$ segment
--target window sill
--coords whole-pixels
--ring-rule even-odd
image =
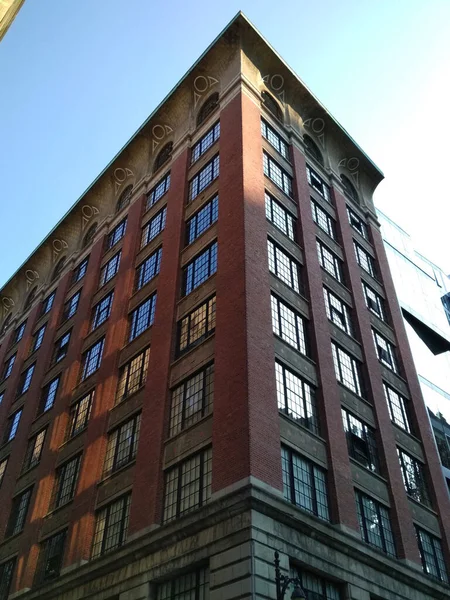
[[[211,411],[204,415],[199,419],[193,423],[179,431],[167,437],[164,442],[165,445],[172,442],[184,434],[188,432],[197,426],[201,423],[203,423],[207,420],[213,416],[213,409]]]
[[[326,445],[326,440],[320,434],[315,432],[301,423],[294,417],[292,417],[285,413],[282,409],[278,408],[278,414],[284,419],[295,426],[300,428],[305,431],[319,440]]]
[[[97,487],[101,486],[106,483],[112,479],[117,475],[128,469],[130,467],[136,464],[136,457],[134,457],[134,458],[125,464],[113,471],[104,476],[97,482]]]
[[[362,469],[366,472],[372,475],[380,481],[384,483],[386,485],[388,484],[388,480],[379,473],[370,469],[349,454],[349,457],[350,463]],[[365,493],[366,493],[365,490],[361,490]]]
[[[60,505],[47,512],[43,519],[46,519],[51,518],[53,515],[59,512],[68,506],[73,502],[73,498],[71,498],[71,499]]]

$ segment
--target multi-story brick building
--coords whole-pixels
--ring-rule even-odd
[[[371,195],[383,175],[242,15],[238,15],[1,291],[0,476],[0,596],[106,600],[275,598],[273,555],[279,550],[282,568],[299,577],[309,600],[447,598],[450,528],[448,519],[449,503],[377,223]]]

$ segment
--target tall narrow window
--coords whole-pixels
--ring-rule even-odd
[[[76,292],[64,305],[62,320],[64,322],[70,318],[76,313],[81,295],[81,291]]]
[[[422,529],[416,526],[416,533],[422,562],[423,572],[443,582],[448,583],[449,581],[447,570],[444,560],[442,549],[441,540]]]
[[[41,396],[38,409],[38,415],[48,411],[53,407],[55,401],[60,379],[60,375],[46,385],[43,390]]]
[[[396,556],[394,541],[391,526],[388,509],[381,504],[370,497],[356,490],[355,495],[359,522],[362,539],[371,545],[391,556]]]
[[[408,495],[418,502],[430,507],[430,500],[425,475],[425,465],[414,458],[401,449],[397,448],[400,465],[405,489]]]
[[[212,159],[193,177],[189,183],[189,190],[188,201],[191,202],[219,176],[219,155],[217,155]]]
[[[358,195],[355,188],[349,179],[345,175],[341,175],[341,181],[344,188],[345,193],[353,200],[357,203],[359,202]]]
[[[143,227],[141,237],[141,249],[145,247],[151,241],[164,230],[166,221],[167,207],[164,207]]]
[[[23,337],[25,331],[26,325],[26,321],[25,321],[15,330],[12,343],[15,344],[19,342]]]
[[[134,417],[112,431],[108,436],[108,440],[105,459],[103,476],[106,476],[116,471],[122,467],[133,461],[136,456],[140,427],[141,415],[139,414]]]
[[[19,381],[17,391],[17,397],[27,392],[31,384],[32,379],[35,368],[35,363],[27,368],[21,375]]]
[[[303,140],[305,144],[305,148],[308,154],[314,158],[319,164],[324,165],[323,157],[316,143],[308,135],[304,135]]]
[[[89,246],[93,241],[95,237],[97,230],[98,224],[94,223],[88,230],[84,238],[82,243],[82,247],[83,249]]]
[[[314,463],[287,448],[282,446],[282,463],[283,485],[284,498],[288,501],[324,520],[329,521],[329,513],[326,480],[326,476],[324,471]]]
[[[307,179],[310,186],[323,197],[326,201],[331,203],[331,199],[329,186],[325,183],[323,179],[318,175],[316,171],[307,165],[306,166]]]
[[[293,197],[293,190],[292,177],[281,167],[264,151],[263,154],[263,171],[266,176],[289,197]]]
[[[383,386],[391,420],[397,425],[409,433],[411,432],[411,429],[408,415],[407,402],[402,396],[388,385],[384,383]]]
[[[157,592],[157,600],[209,600],[209,570],[206,568],[202,568],[195,571],[187,573],[175,578],[171,578],[169,581],[159,584]]]
[[[12,507],[5,534],[5,538],[15,535],[23,530],[28,512],[32,491],[32,487],[31,487],[14,497],[12,501]]]
[[[93,390],[71,406],[69,417],[69,422],[67,432],[66,439],[70,439],[85,429],[87,425],[90,416],[94,395],[94,391]]]
[[[341,348],[332,343],[332,351],[336,377],[340,383],[358,395],[362,397],[362,392],[360,370],[359,364],[354,358]]]
[[[74,270],[72,278],[72,284],[73,284],[81,280],[85,275],[87,271],[88,261],[89,261],[89,257],[88,257],[79,263],[79,264]]]
[[[3,443],[6,443],[10,441],[15,438],[20,421],[22,413],[22,409],[17,410],[12,416],[8,418]]]
[[[140,335],[153,324],[155,312],[157,295],[156,292],[135,309],[130,315],[130,322],[129,341],[131,341]]]
[[[190,244],[196,239],[214,223],[218,220],[218,195],[215,195],[211,200],[189,219],[186,225],[187,233],[186,238],[186,243]]]
[[[91,330],[94,330],[102,324],[109,318],[111,311],[114,294],[114,292],[111,292],[99,302],[95,306],[93,310]]]
[[[325,305],[327,316],[332,322],[349,335],[352,335],[352,329],[350,317],[350,310],[346,303],[345,303],[334,294],[324,287],[324,293]]]
[[[354,247],[357,261],[361,268],[363,269],[373,277],[376,278],[377,275],[375,265],[375,261],[373,257],[365,250],[358,244],[354,241]]]
[[[159,274],[161,262],[162,253],[162,249],[158,248],[155,252],[137,267],[136,272],[136,290],[139,290],[152,280],[155,276]]]
[[[215,111],[219,104],[219,93],[215,92],[209,96],[201,107],[197,116],[197,127],[201,125],[209,116],[211,114]]]
[[[55,281],[57,279],[62,272],[65,266],[66,262],[66,257],[62,257],[56,265],[53,272],[51,281]]]
[[[39,349],[42,344],[47,324],[45,324],[39,328],[34,334],[33,336],[33,340],[31,348],[31,353],[34,352]]]
[[[287,160],[289,160],[289,156],[288,145],[283,139],[266,121],[262,119],[261,122],[261,133],[264,138],[270,143],[273,148],[275,148],[280,155]]]
[[[261,94],[262,105],[276,118],[282,122],[282,112],[280,107],[276,100],[266,91],[262,91]]]
[[[199,344],[213,333],[215,329],[215,315],[216,299],[215,296],[201,305],[184,318],[179,321],[178,328],[177,349],[180,354]]]
[[[273,332],[301,353],[306,355],[307,351],[305,335],[305,321],[299,314],[275,296],[271,294],[271,305]]]
[[[114,501],[97,512],[92,552],[92,559],[113,550],[121,546],[125,543],[127,535],[131,500],[131,494],[128,494]]]
[[[367,308],[381,319],[381,320],[386,321],[386,314],[384,306],[384,299],[375,292],[368,286],[362,281],[363,292]]]
[[[116,275],[118,271],[121,257],[121,251],[120,251],[112,257],[102,268],[100,274],[100,278],[99,287],[102,287],[104,285]]]
[[[290,239],[295,241],[296,237],[295,233],[296,229],[296,219],[277,201],[269,194],[265,191],[265,206],[266,218]]]
[[[220,122],[217,122],[191,149],[191,164],[193,164],[220,138]]]
[[[2,380],[3,380],[7,379],[10,375],[12,371],[15,362],[16,356],[16,354],[13,354],[5,363],[3,372],[2,376]]]
[[[92,346],[83,354],[82,359],[81,381],[83,381],[97,370],[100,366],[104,345],[104,337]]]
[[[398,373],[398,366],[397,364],[395,347],[387,340],[377,332],[372,329],[373,337],[376,351],[379,361],[387,367],[396,373]]]
[[[124,237],[126,229],[127,219],[125,219],[116,226],[114,228],[109,234],[107,240],[106,249],[109,250],[115,245]]]
[[[314,390],[311,385],[277,361],[275,364],[278,407],[280,411],[318,435],[319,428]]]
[[[154,174],[165,164],[171,159],[173,148],[173,142],[171,141],[164,146],[156,157],[153,169]]]
[[[0,486],[1,486],[6,470],[8,462],[8,457],[0,461]]]
[[[1,564],[0,565],[0,600],[7,600],[10,591],[16,560],[16,558],[13,558]]]
[[[180,517],[185,514],[202,506],[210,500],[211,494],[212,456],[212,450],[209,448],[183,461],[175,467],[166,472],[165,480],[164,503],[164,512],[163,521],[167,522]]]
[[[55,343],[52,361],[53,365],[57,363],[64,359],[67,354],[69,346],[71,334],[71,330],[60,337]]]
[[[324,269],[338,281],[343,283],[343,278],[341,260],[332,252],[320,242],[317,239],[317,248],[319,263],[323,269]]]
[[[214,384],[214,366],[210,365],[198,373],[186,380],[175,388],[172,392],[169,435],[174,435],[201,419],[204,416],[210,413],[212,407]]]
[[[28,310],[31,306],[33,303],[36,296],[37,290],[37,286],[31,290],[31,291],[28,296],[24,305],[24,311]],[[5,333],[3,332],[7,330],[5,329],[2,330],[4,331],[0,330],[0,333]],[[6,326],[6,322],[5,320],[5,324]]]
[[[42,315],[47,314],[51,309],[53,305],[56,294],[56,290],[55,290],[48,296],[47,296],[43,302],[42,309]]]
[[[291,288],[299,294],[300,290],[299,267],[298,263],[291,258],[286,252],[276,245],[270,240],[268,240],[268,254],[269,270]]]
[[[144,384],[146,380],[147,374],[150,349],[148,348],[120,368],[118,385],[116,397],[116,402],[120,402],[141,388]]]
[[[58,577],[60,573],[63,561],[65,547],[65,543],[67,535],[67,528],[48,538],[43,542],[41,544],[35,578],[35,583],[40,584],[54,579]]]
[[[363,238],[367,240],[369,239],[367,226],[365,222],[352,210],[347,206],[347,211],[349,222],[352,228],[360,234]]]
[[[349,455],[365,467],[374,472],[379,472],[379,468],[378,453],[375,438],[375,430],[350,413],[346,409],[342,409],[342,414],[344,430],[346,434]]]
[[[46,432],[46,428],[37,433],[31,438],[28,443],[24,461],[22,468],[22,473],[30,469],[39,464],[42,453]]]
[[[217,268],[217,243],[216,241],[193,259],[183,270],[183,295],[187,295],[200,285],[216,272]]]
[[[122,210],[127,206],[129,205],[132,193],[133,187],[132,185],[128,185],[123,191],[117,202],[116,207],[116,213],[120,212]]]
[[[334,240],[336,239],[335,222],[333,218],[325,211],[313,200],[311,198],[311,204],[312,214],[314,222]]]
[[[160,180],[158,182],[147,195],[146,210],[150,209],[151,207],[159,201],[170,188],[170,171]]]
[[[51,505],[54,508],[61,506],[73,499],[75,492],[80,466],[81,456],[74,457],[59,467],[56,472],[55,483],[52,496]]]

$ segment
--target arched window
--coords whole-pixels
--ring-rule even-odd
[[[345,175],[341,175],[341,181],[343,185],[344,189],[348,196],[356,202],[358,203],[359,201],[358,195],[354,186],[349,179]]]
[[[32,289],[27,298],[24,306],[24,310],[27,310],[32,304],[36,296],[37,288],[37,286]]]
[[[128,185],[124,190],[119,198],[119,199],[116,205],[116,212],[119,212],[129,204],[133,187],[132,185]]]
[[[155,160],[154,167],[153,171],[156,172],[160,168],[171,158],[173,147],[173,142],[170,142],[164,146],[157,156]]]
[[[0,335],[3,335],[7,331],[11,324],[12,318],[12,313],[9,313],[4,322],[0,332]]]
[[[214,112],[218,105],[219,101],[219,94],[216,92],[209,96],[209,98],[205,101],[200,110],[197,117],[197,126],[204,122],[211,113]]]
[[[263,106],[277,118],[278,120],[283,121],[282,112],[280,107],[276,100],[267,92],[263,91],[261,94],[262,102]]]
[[[304,135],[303,138],[305,145],[306,151],[316,160],[322,165],[324,164],[323,158],[321,153],[317,145],[308,135]]]
[[[86,248],[92,241],[95,235],[97,228],[97,223],[94,223],[89,229],[86,234],[83,240],[82,248]]]
[[[56,280],[57,278],[61,273],[65,265],[66,261],[66,257],[64,257],[59,260],[54,269],[52,276],[52,281]]]

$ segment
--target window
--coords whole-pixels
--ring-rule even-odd
[[[296,237],[295,233],[296,229],[296,219],[279,203],[269,194],[265,191],[265,206],[266,218],[274,225],[292,240],[295,241]]]
[[[216,195],[191,218],[187,221],[186,228],[187,232],[186,239],[186,243],[190,244],[196,239],[214,223],[218,220],[218,195]]]
[[[164,230],[166,221],[167,207],[165,207],[160,211],[143,227],[141,237],[141,249],[147,245],[151,241]]]
[[[130,315],[130,326],[129,341],[133,340],[141,334],[153,324],[154,319],[157,295],[155,293],[134,310]]]
[[[1,486],[6,470],[7,465],[8,461],[8,457],[0,461],[0,486]]]
[[[43,301],[42,310],[42,315],[44,315],[48,313],[51,309],[53,305],[56,294],[56,290],[55,290]]]
[[[358,232],[361,236],[367,240],[369,239],[368,233],[368,229],[366,223],[353,211],[347,206],[347,211],[349,222],[352,228]]]
[[[377,448],[375,438],[375,430],[367,425],[346,410],[342,408],[342,414],[344,429],[346,434],[348,450],[350,456],[368,469],[374,472],[379,472],[379,465]]]
[[[183,461],[173,468],[166,472],[165,479],[164,504],[164,511],[163,522],[167,522],[180,517],[185,514],[202,506],[209,501],[211,494],[212,456],[212,450],[209,448]]]
[[[0,335],[3,335],[9,328],[11,324],[12,318],[12,313],[9,313],[6,317],[0,330]]]
[[[64,305],[63,315],[62,320],[64,322],[70,318],[76,313],[81,295],[81,291],[79,291],[71,297]]]
[[[219,176],[219,155],[217,155],[212,159],[193,177],[189,183],[189,191],[188,202],[191,202]]]
[[[89,256],[79,263],[79,264],[74,270],[73,272],[72,283],[73,284],[81,280],[85,275],[87,271],[88,261],[89,263]]]
[[[384,383],[383,386],[391,420],[397,425],[409,433],[411,432],[411,429],[408,416],[407,401],[396,391]]]
[[[75,436],[86,428],[89,418],[92,406],[92,402],[94,397],[94,391],[91,391],[86,395],[70,407],[69,422],[67,433],[67,439],[70,439]]]
[[[373,277],[376,278],[375,262],[372,256],[371,256],[360,246],[354,241],[354,246],[357,260],[358,264],[368,273]]]
[[[391,556],[396,556],[394,541],[391,526],[388,509],[381,504],[370,497],[358,491],[355,491],[356,504],[361,536],[364,541]]]
[[[2,380],[3,380],[7,379],[10,375],[12,371],[15,362],[16,356],[16,354],[13,354],[5,363]]]
[[[415,500],[420,503],[430,506],[430,501],[425,476],[425,470],[424,465],[401,449],[397,448],[403,480],[406,492],[410,496]]]
[[[24,334],[26,326],[26,321],[25,321],[15,330],[12,343],[15,344],[19,342],[22,338]]]
[[[324,287],[324,292],[325,306],[328,319],[350,336],[352,334],[352,327],[350,317],[350,310],[348,306],[334,294]]]
[[[109,234],[107,240],[106,249],[109,250],[115,245],[124,237],[126,229],[127,219],[122,220]]]
[[[24,307],[24,311],[28,310],[31,306],[36,296],[37,290],[37,286],[32,289],[27,298]],[[1,599],[1,594],[0,597]]]
[[[155,276],[159,274],[160,270],[161,261],[162,253],[162,249],[158,248],[153,254],[137,267],[136,272],[136,285],[135,283],[136,290],[139,290],[152,280]]]
[[[310,384],[303,380],[297,375],[285,367],[281,363],[275,362],[278,407],[280,411],[318,435],[319,427],[317,416],[315,397],[314,391]]]
[[[303,135],[303,139],[307,153],[314,158],[317,162],[323,166],[324,164],[323,158],[321,153],[316,143],[307,135]]]
[[[68,502],[74,497],[80,465],[81,456],[77,456],[64,463],[56,471],[55,483],[52,496],[51,505],[52,509],[59,507]]]
[[[157,600],[209,600],[209,570],[205,567],[192,572],[187,573],[171,580],[160,584],[158,587]]]
[[[344,188],[345,193],[353,200],[357,203],[359,202],[358,197],[358,195],[355,188],[348,178],[344,175],[341,175],[341,181]]]
[[[262,119],[261,122],[261,133],[264,138],[273,146],[282,157],[289,161],[289,154],[288,145],[282,138],[267,122]]]
[[[37,465],[40,461],[41,456],[46,433],[46,429],[43,429],[29,440],[26,451],[23,465],[22,472],[26,471]]]
[[[62,257],[56,265],[52,275],[52,281],[56,280],[59,276],[63,270],[66,263],[66,257]]]
[[[1,391],[3,392],[0,392],[0,404],[2,403],[5,393],[5,391]]]
[[[215,242],[204,250],[191,261],[183,270],[183,277],[182,294],[187,295],[190,293],[217,271],[217,242]]]
[[[31,349],[31,353],[34,352],[39,349],[42,344],[46,328],[46,324],[45,324],[37,330],[33,336],[33,340]]]
[[[104,337],[92,346],[83,354],[82,359],[82,364],[81,381],[83,381],[92,374],[99,368],[101,361],[104,345]]]
[[[68,331],[55,342],[55,346],[54,350],[52,363],[55,364],[59,362],[64,359],[67,354],[70,341],[71,331]]]
[[[110,280],[117,274],[119,267],[121,256],[121,251],[120,251],[110,259],[102,268],[100,274],[100,279],[99,288],[105,284]]]
[[[16,558],[13,558],[1,564],[0,565],[0,600],[7,600],[9,593],[12,581]]]
[[[216,298],[214,296],[181,320],[178,325],[178,342],[177,344],[178,354],[185,352],[200,343],[214,332],[215,328],[215,318]]]
[[[186,380],[175,388],[172,392],[171,397],[171,407],[169,433],[170,436],[174,435],[196,422],[211,412],[213,399],[214,387],[214,365],[209,365],[208,367]]]
[[[120,370],[116,398],[116,402],[120,402],[141,388],[144,384],[146,380],[150,351],[149,347],[123,366]]]
[[[111,292],[99,302],[95,306],[93,310],[93,315],[92,320],[91,331],[97,328],[109,318],[111,312],[112,302],[113,302],[114,292]]]
[[[60,379],[59,375],[44,387],[40,401],[38,410],[38,414],[41,414],[49,410],[53,407],[55,401]]]
[[[67,530],[63,530],[48,538],[41,544],[35,578],[35,583],[38,584],[53,580],[59,576],[61,569],[64,555],[65,543],[67,534]]]
[[[329,515],[325,472],[313,463],[287,448],[282,446],[282,459],[283,491],[285,499],[295,505],[315,515],[320,518],[329,521]]]
[[[314,222],[334,240],[336,239],[335,227],[335,223],[333,218],[320,207],[315,201],[311,200],[311,204],[312,214]]]
[[[268,242],[268,254],[269,270],[291,288],[298,293],[300,292],[299,273],[299,265],[286,253],[269,239]]]
[[[303,318],[296,312],[272,294],[271,299],[271,305],[273,332],[301,353],[307,355],[305,336],[305,323]]]
[[[362,397],[361,380],[359,363],[345,351],[333,343],[332,344],[332,352],[336,376],[338,381],[343,385],[358,395]]]
[[[147,195],[146,210],[150,209],[154,204],[156,204],[170,188],[170,171],[157,183]]]
[[[266,91],[262,91],[261,93],[262,105],[274,116],[279,120],[282,121],[282,112],[280,107],[276,100]]]
[[[114,472],[134,460],[136,456],[140,427],[141,415],[139,414],[134,417],[114,430],[109,434],[108,438],[103,475],[106,476]]]
[[[90,245],[94,238],[97,230],[97,223],[94,223],[89,229],[86,234],[83,240],[82,247],[83,249]]]
[[[29,488],[13,498],[11,511],[5,534],[5,538],[10,537],[19,533],[23,530],[25,523],[31,498],[32,488]]]
[[[443,555],[441,541],[436,537],[416,526],[416,533],[418,542],[419,550],[421,556],[423,572],[443,582],[448,583],[449,581]]]
[[[308,165],[306,165],[307,179],[310,186],[324,198],[327,202],[331,203],[331,199],[329,186],[325,183],[321,177]]]
[[[372,329],[373,337],[376,351],[379,361],[390,369],[396,373],[398,373],[398,368],[395,353],[395,347],[376,331]]]
[[[30,386],[35,367],[35,364],[31,364],[20,376],[17,391],[17,397],[27,392]]]
[[[263,170],[265,175],[275,183],[284,193],[290,197],[293,197],[292,177],[287,173],[265,152],[263,152]]]
[[[339,282],[343,283],[342,265],[340,259],[320,242],[317,239],[317,247],[319,262],[322,268],[335,278]]]
[[[209,96],[202,106],[198,114],[197,119],[197,127],[206,120],[209,116],[211,114],[215,111],[218,106],[219,102],[219,94],[216,92]]]
[[[381,320],[386,321],[386,314],[384,306],[384,299],[375,292],[368,286],[362,281],[363,292],[367,308],[381,319]]]
[[[133,186],[129,184],[124,190],[119,198],[119,199],[116,205],[116,213],[120,212],[124,208],[129,205],[132,193]]]
[[[191,149],[191,164],[193,164],[220,138],[220,122],[217,122]]]
[[[169,142],[163,147],[155,159],[153,171],[154,173],[158,170],[167,162],[171,159],[173,148],[173,142]]]
[[[92,558],[95,558],[103,554],[122,546],[126,541],[131,500],[131,495],[130,493],[109,504],[97,513],[92,553]]]
[[[17,410],[7,421],[7,425],[4,437],[3,443],[6,443],[12,440],[16,435],[22,413],[22,409]]]

